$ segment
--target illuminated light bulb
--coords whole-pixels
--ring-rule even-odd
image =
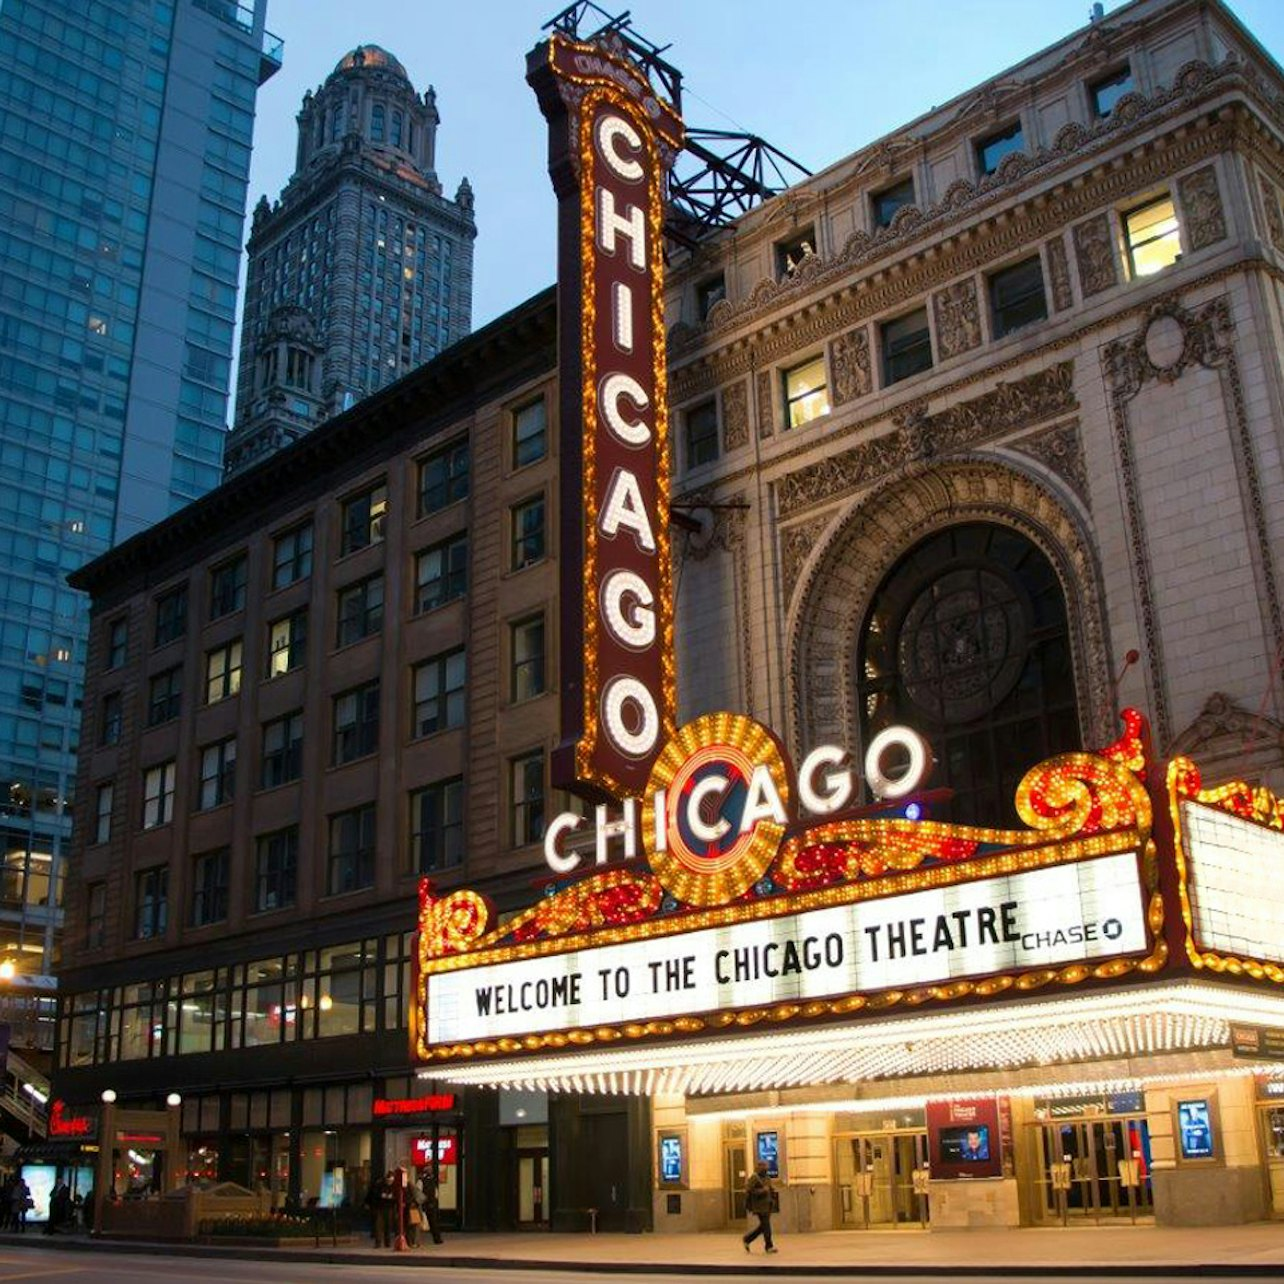
[[[16,967],[14,963],[11,959],[7,958],[0,962],[0,981],[7,981],[12,980],[16,973]]]

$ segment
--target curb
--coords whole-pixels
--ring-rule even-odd
[[[337,1249],[263,1249],[170,1242],[44,1237],[0,1234],[0,1247],[33,1247],[50,1251],[331,1265],[397,1267],[419,1269],[430,1266],[466,1270],[567,1273],[572,1274],[689,1276],[693,1274],[738,1277],[750,1273],[783,1277],[870,1278],[921,1278],[942,1272],[946,1264],[927,1261],[914,1264],[881,1264],[761,1263],[754,1259],[744,1263],[617,1262],[438,1254],[345,1251]],[[952,1262],[947,1265],[950,1276],[966,1278],[1008,1278],[1025,1277],[1078,1279],[1193,1278],[1281,1278],[1284,1274],[1284,1261],[1235,1263],[1115,1263],[1056,1265],[1043,1262],[1026,1264],[964,1265]]]

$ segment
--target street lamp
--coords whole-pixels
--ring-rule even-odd
[[[117,1099],[117,1094],[114,1089],[108,1088],[101,1093],[101,1099],[104,1104],[110,1105],[115,1103]]]
[[[170,1092],[166,1098],[166,1105],[172,1108],[176,1108],[180,1106],[182,1102],[182,1098],[180,1094],[176,1092]]]

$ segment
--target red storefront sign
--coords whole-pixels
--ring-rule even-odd
[[[92,1139],[97,1136],[98,1119],[93,1115],[68,1115],[65,1103],[59,1099],[51,1103],[48,1124],[48,1133],[50,1137],[68,1138],[83,1140]]]
[[[453,1094],[433,1094],[415,1098],[393,1099],[374,1099],[372,1112],[374,1117],[389,1117],[434,1112],[454,1111],[457,1100]]]
[[[438,1138],[436,1145],[436,1162],[440,1165],[452,1165],[458,1162],[457,1136],[451,1135]],[[425,1136],[413,1139],[411,1151],[413,1161],[416,1167],[431,1166],[433,1161],[433,1139]]]

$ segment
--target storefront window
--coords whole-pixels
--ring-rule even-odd
[[[123,1061],[145,1058],[163,1053],[164,1037],[163,983],[145,983],[123,987],[118,992],[118,1058]]]
[[[278,958],[248,964],[245,971],[244,1046],[257,1046],[280,1042],[286,1029],[293,1026],[297,1007],[287,1000],[286,964]]]
[[[183,976],[178,1048],[179,1054],[222,1050],[224,1046],[224,1005],[223,997],[224,973],[205,971]]]

